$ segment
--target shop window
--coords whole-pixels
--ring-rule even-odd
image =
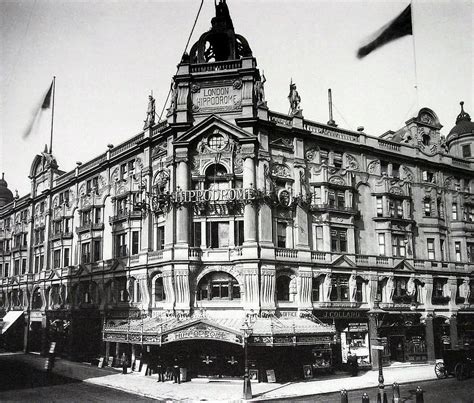
[[[165,241],[165,226],[163,225],[157,227],[157,250],[162,250],[164,249]]]
[[[198,285],[198,300],[202,300],[223,299],[227,300],[240,299],[240,288],[236,279],[228,273],[222,272],[214,272],[208,274],[201,279]]]
[[[424,216],[426,217],[430,217],[431,215],[431,199],[429,198],[425,198],[424,201]]]
[[[463,158],[470,158],[471,156],[471,148],[470,144],[467,144],[462,146],[462,154]]]
[[[243,245],[244,241],[244,221],[235,221],[234,228],[234,232],[235,246],[239,246]]]
[[[154,294],[155,302],[158,302],[165,301],[166,297],[165,296],[163,280],[162,276],[155,279],[155,287]]]
[[[455,242],[455,258],[457,262],[460,262],[462,258],[461,255],[461,242]]]
[[[123,257],[127,256],[127,250],[126,235],[124,232],[123,234],[119,234],[115,236],[116,257]]]
[[[406,237],[403,235],[392,234],[392,256],[395,257],[405,257],[406,255]]]
[[[200,247],[201,245],[201,222],[193,222],[192,245],[194,247]]]
[[[283,275],[278,277],[276,282],[277,292],[277,300],[280,301],[288,301],[290,300],[289,295],[290,297],[290,284],[291,280],[289,276]]]
[[[64,254],[63,259],[64,263],[64,267],[66,267],[70,265],[70,249],[68,248],[64,248]],[[36,263],[35,261],[35,265],[36,267]]]
[[[334,252],[347,252],[347,229],[337,228],[331,228],[331,251]]]
[[[312,301],[314,302],[318,302],[320,299],[320,281],[316,278],[313,277],[312,280]]]
[[[55,268],[59,268],[61,264],[61,250],[54,250],[53,253],[53,267]]]
[[[435,260],[435,254],[434,243],[434,239],[432,238],[428,238],[427,241],[427,249],[428,259],[431,260]]]
[[[349,301],[349,288],[348,284],[349,280],[349,275],[332,275],[332,287],[330,297],[330,301]]]
[[[385,250],[385,234],[383,233],[379,233],[378,236],[379,254],[381,256],[385,256],[386,251]]]
[[[452,220],[457,220],[458,218],[458,208],[457,203],[453,203],[452,206]]]
[[[229,245],[229,222],[208,222],[208,246],[211,248],[227,248]]]
[[[131,254],[133,255],[137,255],[139,252],[139,231],[132,231],[132,247]]]
[[[90,244],[88,241],[87,243],[83,243],[81,246],[81,263],[90,263],[91,259],[90,248]]]
[[[377,197],[376,200],[376,205],[377,217],[382,217],[383,215],[383,198],[381,197]]]
[[[315,250],[318,251],[322,251],[324,250],[323,233],[323,227],[321,226],[317,226],[315,227],[316,237],[316,241]]]
[[[102,246],[101,248],[102,243],[100,239],[97,239],[93,241],[93,262],[97,262],[101,260],[102,253]]]
[[[287,223],[285,222],[277,222],[277,247],[282,248],[286,248],[287,246]]]

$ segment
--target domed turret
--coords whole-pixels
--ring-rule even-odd
[[[230,16],[228,7],[225,0],[220,0],[216,5],[216,16],[211,20],[212,28],[201,36],[199,40],[192,46],[189,57],[191,63],[205,63],[239,59],[243,57],[252,57],[252,52],[247,41],[244,37],[235,33],[231,17]]]
[[[469,114],[465,112],[463,106],[465,102],[460,101],[461,111],[456,120],[456,125],[451,130],[447,137],[446,141],[450,154],[456,157],[474,161],[474,122],[471,122],[471,118]]]
[[[2,173],[2,179],[0,179],[0,207],[2,207],[7,204],[13,201],[13,193],[8,189],[8,185],[7,183],[4,179],[4,173]]]

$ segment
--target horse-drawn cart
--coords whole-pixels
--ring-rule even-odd
[[[472,372],[474,369],[474,349],[453,350],[448,349],[443,352],[443,362],[437,362],[434,369],[438,379],[446,378],[450,375],[454,375],[459,380],[464,380],[470,377]]]

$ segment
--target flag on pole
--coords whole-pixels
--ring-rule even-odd
[[[373,34],[369,42],[358,50],[357,57],[360,59],[366,56],[378,48],[392,41],[407,35],[413,35],[412,22],[411,3],[402,13],[389,23]]]
[[[38,104],[33,111],[30,122],[29,123],[23,134],[24,139],[28,137],[31,133],[35,124],[40,117],[40,116],[43,111],[51,108],[51,102],[52,96],[54,79],[49,88],[45,94],[41,99],[41,103]]]

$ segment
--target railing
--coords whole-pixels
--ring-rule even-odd
[[[376,259],[376,264],[379,265],[388,265],[389,263],[389,259],[390,258],[386,257],[377,256]]]
[[[111,156],[112,157],[122,153],[134,147],[138,141],[139,141],[144,138],[144,135],[145,134],[141,133],[136,136],[123,143],[116,147],[112,149],[110,154]]]
[[[275,256],[278,257],[293,258],[297,258],[298,256],[298,250],[294,249],[282,248],[275,248]]]
[[[199,258],[202,256],[202,252],[201,248],[197,247],[190,247],[188,252],[188,256],[191,258]]]
[[[330,205],[326,203],[324,204],[311,204],[310,207],[313,210],[328,210],[332,211],[345,212],[353,214],[357,212],[358,211],[351,207],[332,205]]]
[[[328,136],[339,139],[354,142],[359,142],[359,136],[355,134],[350,133],[346,133],[339,131],[328,129],[330,128],[323,127],[318,124],[317,123],[305,120],[303,126],[304,129],[311,132],[315,134]]]
[[[93,168],[96,167],[106,160],[106,154],[103,154],[89,161],[78,167],[79,174],[80,173],[85,172],[85,171]]]
[[[326,252],[312,251],[311,254],[311,260],[320,261],[325,261],[326,259]]]
[[[365,255],[356,255],[356,264],[362,265],[366,265],[369,264],[369,256]]]
[[[269,116],[269,120],[278,124],[281,124],[287,126],[292,126],[292,118],[286,115],[282,114],[278,114],[274,112],[270,112],[268,116]]]
[[[242,68],[242,64],[241,60],[234,60],[232,61],[219,62],[200,64],[194,64],[190,66],[191,73],[211,72],[213,71],[230,70]]]
[[[133,211],[125,211],[113,216],[109,216],[109,223],[111,224],[115,222],[125,220],[131,218],[141,218],[143,212],[139,211],[135,211],[131,210]]]
[[[168,127],[168,122],[165,120],[163,120],[155,125],[152,132],[152,136],[154,136],[160,133],[167,127]]]
[[[401,147],[400,144],[380,139],[378,139],[378,143],[380,147],[394,151],[400,151]]]

